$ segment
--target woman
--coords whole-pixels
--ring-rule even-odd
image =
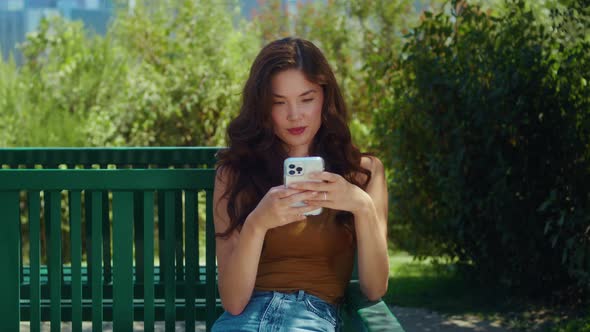
[[[214,219],[217,236],[218,285],[222,303],[226,311],[214,324],[213,331],[336,331],[339,324],[337,310],[351,275],[355,250],[358,254],[359,279],[362,291],[370,300],[377,300],[386,292],[389,272],[386,235],[387,195],[383,165],[377,158],[363,154],[352,144],[345,104],[333,73],[321,51],[309,41],[296,38],[286,38],[272,42],[263,48],[253,63],[243,91],[243,100],[239,115],[229,124],[227,132],[229,148],[220,152],[214,194]],[[315,174],[315,179],[323,181],[302,183],[285,188],[283,184],[283,160],[288,157],[321,156],[325,159],[326,171]],[[317,216],[303,215],[322,206],[323,212]],[[293,202],[306,201],[306,207],[292,207]]]

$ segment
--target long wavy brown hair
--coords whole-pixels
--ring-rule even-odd
[[[283,160],[289,156],[281,141],[274,133],[271,116],[272,101],[271,80],[276,73],[290,69],[300,70],[308,80],[323,87],[324,99],[322,110],[322,122],[310,148],[310,155],[324,157],[326,170],[340,175],[350,182],[365,189],[371,177],[371,172],[361,167],[361,159],[363,155],[352,142],[350,130],[347,124],[348,115],[345,103],[333,72],[321,51],[312,42],[303,39],[290,37],[271,42],[260,51],[253,64],[243,90],[242,103],[238,116],[231,121],[227,129],[228,148],[218,152],[218,171],[222,168],[228,181],[224,195],[228,200],[227,211],[231,223],[226,231],[217,235],[225,238],[235,230],[240,229],[249,213],[253,210],[270,188],[281,184],[283,179]],[[349,213],[342,213],[349,217],[343,219],[351,220]],[[361,181],[360,173],[365,175]]]

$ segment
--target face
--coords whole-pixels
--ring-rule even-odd
[[[273,99],[272,109],[271,113],[274,133],[282,140],[290,156],[294,157],[307,156],[312,142],[321,125],[321,120],[323,101],[323,88],[319,85],[308,81],[300,70],[291,69],[275,74],[272,79],[271,84]]]

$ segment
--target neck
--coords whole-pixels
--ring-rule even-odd
[[[305,157],[311,155],[309,154],[309,150],[310,149],[301,147],[302,148],[296,147],[297,148],[293,148],[290,150],[288,152],[289,157]]]
[[[289,157],[305,157],[310,155],[310,145],[306,145],[288,146],[287,144],[283,144],[283,147]]]

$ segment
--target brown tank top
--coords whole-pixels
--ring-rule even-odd
[[[308,216],[306,220],[271,229],[266,235],[260,260],[255,286],[255,290],[290,292],[302,290],[319,297],[330,303],[335,304],[340,302],[351,276],[353,266],[355,243],[352,227],[338,221],[337,211],[325,208],[319,216]]]

